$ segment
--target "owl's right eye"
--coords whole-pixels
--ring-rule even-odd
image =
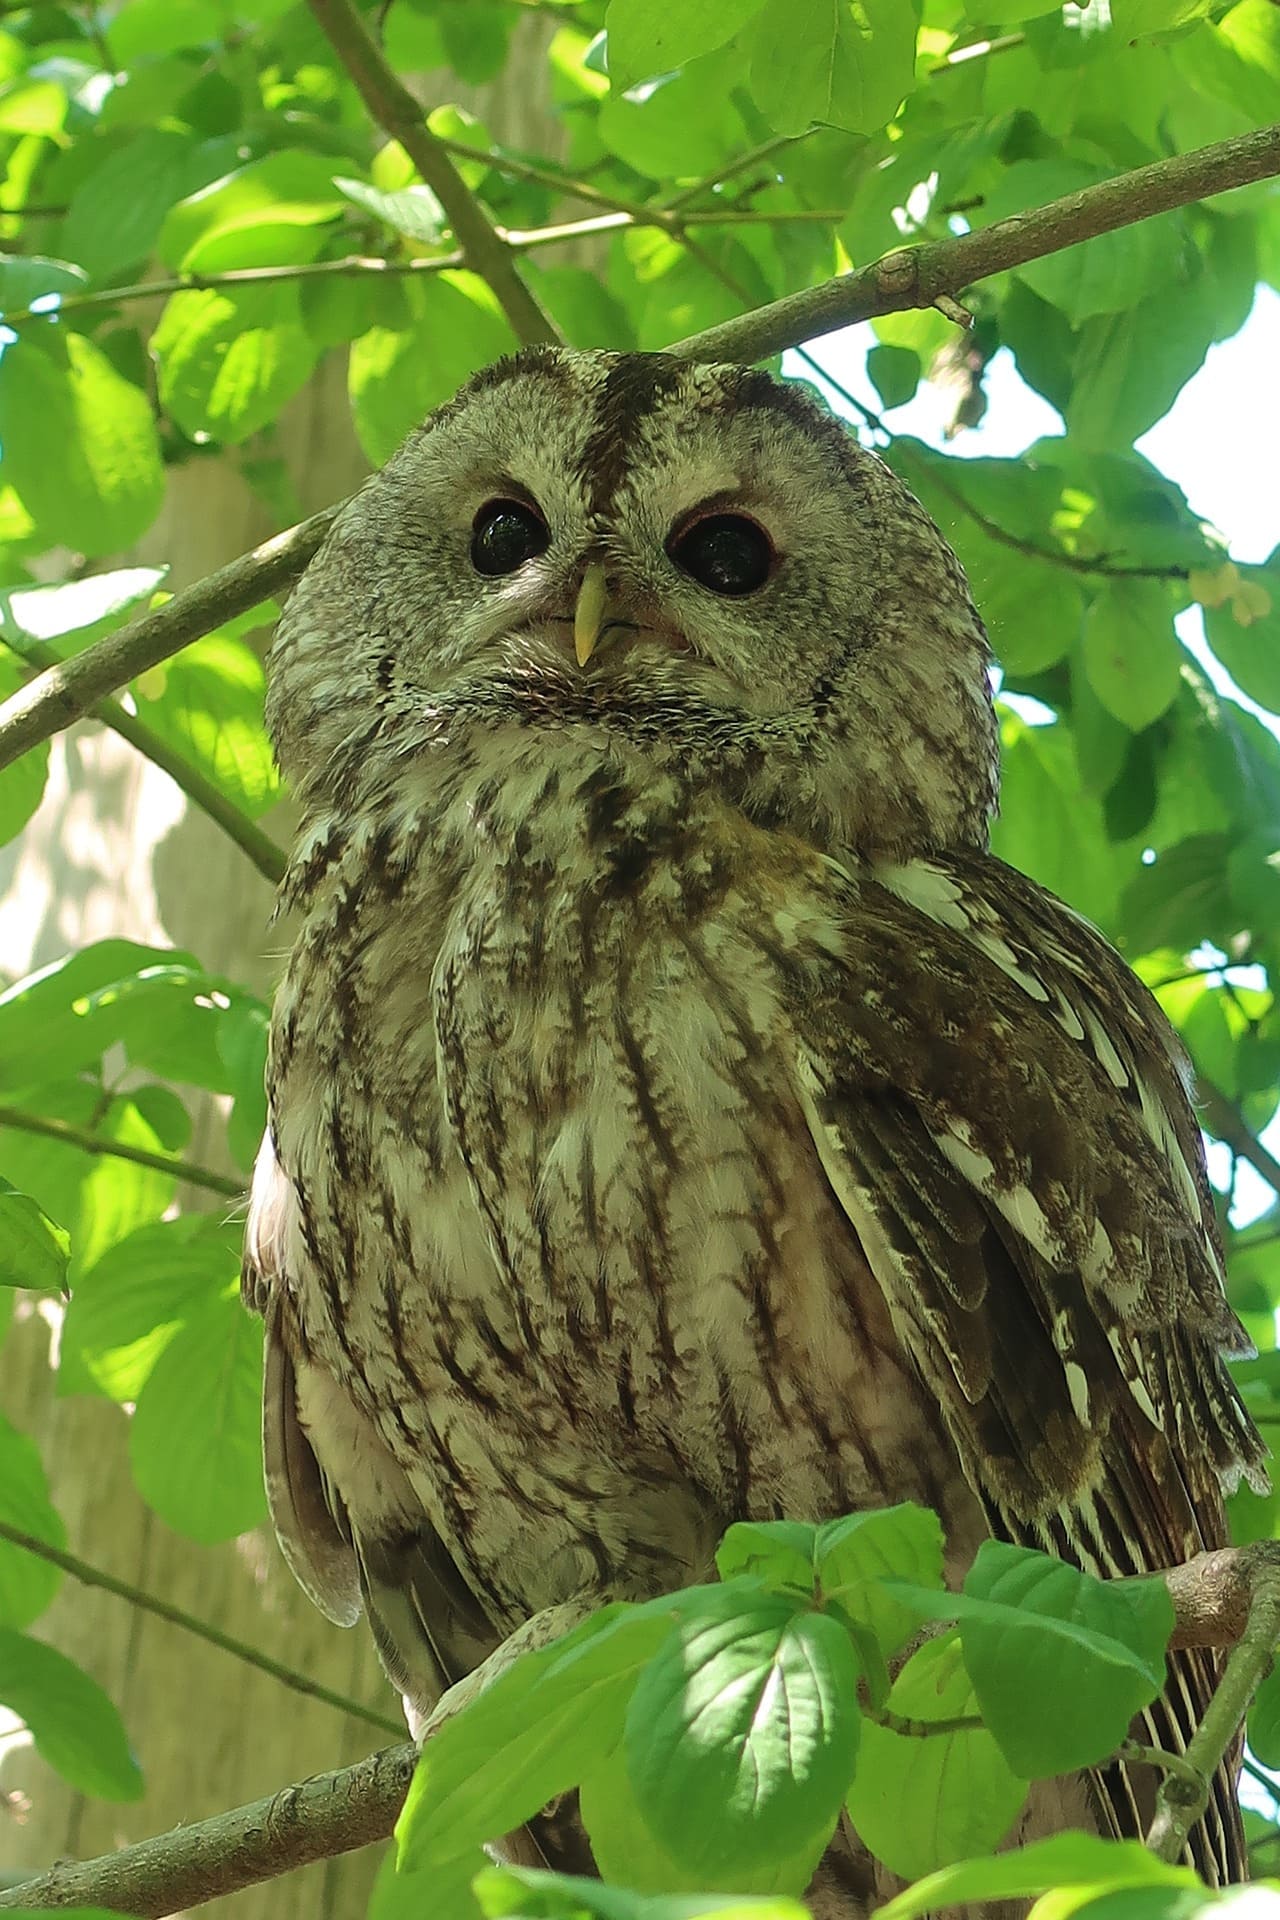
[[[473,566],[484,576],[501,576],[515,572],[527,561],[544,553],[551,541],[546,521],[530,504],[514,499],[498,498],[485,502],[476,514],[472,529],[470,553]]]

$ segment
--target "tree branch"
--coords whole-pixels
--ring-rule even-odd
[[[380,1752],[354,1766],[307,1780],[271,1797],[84,1863],[66,1862],[0,1896],[0,1909],[25,1908],[40,1911],[83,1904],[100,1906],[152,1920],[387,1837],[399,1812],[417,1759],[417,1747],[408,1743]],[[1177,1615],[1174,1646],[1225,1646],[1244,1634],[1254,1666],[1273,1614],[1280,1620],[1280,1545],[1269,1542],[1239,1549],[1220,1549],[1163,1573]],[[1203,1773],[1207,1748],[1188,1753],[1179,1769],[1185,1789],[1191,1768]],[[1240,1707],[1227,1734],[1223,1752],[1244,1709]]]
[[[246,1194],[246,1184],[179,1157],[155,1152],[97,1134],[63,1121],[11,1107],[0,1106],[0,1129],[7,1127],[49,1138],[91,1154],[123,1160],[169,1174],[190,1184],[241,1201]]]
[[[0,1539],[56,1566],[83,1585],[99,1588],[201,1639],[238,1660],[265,1673],[294,1690],[394,1735],[402,1730],[399,1722],[359,1702],[328,1688],[202,1620],[34,1536],[29,1535],[0,1518]]]
[[[1280,1196],[1280,1163],[1255,1137],[1238,1108],[1212,1081],[1197,1073],[1196,1080],[1201,1118],[1208,1131],[1227,1144],[1238,1157],[1247,1161],[1268,1185]]]
[[[88,713],[97,702],[231,618],[293,583],[316,553],[340,508],[341,502],[274,537],[175,595],[172,599],[72,659],[41,673],[0,706],[0,767]]]
[[[1255,1693],[1270,1664],[1280,1633],[1280,1572],[1273,1566],[1262,1569],[1256,1581],[1244,1630],[1229,1658],[1221,1679],[1183,1756],[1186,1767],[1195,1769],[1199,1779],[1189,1778],[1184,1771],[1166,1776],[1157,1793],[1156,1814],[1146,1838],[1146,1846],[1162,1859],[1172,1863],[1182,1858],[1191,1830],[1208,1805],[1211,1779],[1234,1742]]]
[[[1280,173],[1280,127],[1278,123],[1187,154],[1164,159],[969,233],[892,252],[862,270],[784,298],[677,343],[670,351],[696,360],[757,361],[816,336],[885,313],[933,306],[941,295],[956,296],[975,281],[1210,196]]]
[[[488,282],[518,339],[524,344],[556,342],[557,333],[518,273],[507,246],[490,223],[483,206],[465,184],[448,153],[426,126],[421,106],[393,72],[349,0],[308,0],[309,7],[376,123],[402,147],[443,208],[469,267]]]
[[[975,280],[1218,192],[1280,173],[1280,129],[1277,125],[1136,170],[977,232],[895,252],[860,272],[841,277],[678,342],[670,351],[685,359],[754,361],[873,315],[930,306],[941,292],[963,289]],[[288,584],[303,571],[341,507],[341,502],[175,596],[166,606],[33,682],[0,706],[0,767],[86,712],[98,700],[232,615]],[[328,10],[340,0],[312,0],[313,7]],[[503,244],[485,224],[490,240]]]
[[[243,851],[248,859],[273,886],[280,884],[287,862],[283,850],[209,778],[149,726],[112,699],[96,703],[86,716],[100,721],[160,769]],[[62,664],[54,648],[27,635],[20,644],[7,639],[0,641],[21,663],[36,669],[52,669]]]
[[[314,1776],[268,1797],[83,1863],[61,1862],[48,1872],[0,1893],[0,1909],[46,1910],[89,1905],[154,1920],[273,1878],[319,1859],[332,1857],[384,1839],[390,1834],[407,1792],[417,1758],[417,1746],[408,1742],[373,1754],[352,1767]]]

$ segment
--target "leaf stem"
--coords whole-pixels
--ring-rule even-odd
[[[304,1674],[270,1658],[255,1647],[224,1633],[218,1628],[119,1578],[0,1519],[0,1539],[56,1566],[83,1585],[99,1588],[201,1639],[299,1692],[394,1735],[403,1730],[397,1720],[320,1684]]]
[[[448,152],[426,125],[420,104],[394,73],[349,0],[308,0],[308,5],[376,124],[401,145],[444,209],[468,267],[486,280],[501,306],[517,339],[524,344],[556,342],[557,333],[518,273],[509,249],[492,225],[480,201],[466,185]]]
[[[0,1129],[9,1128],[45,1137],[94,1155],[119,1159],[169,1174],[189,1184],[237,1200],[245,1198],[245,1184],[200,1165],[175,1156],[155,1152],[127,1143],[113,1140],[63,1121],[9,1106],[0,1106]]]

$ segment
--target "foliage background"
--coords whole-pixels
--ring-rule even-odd
[[[273,849],[289,832],[260,719],[266,607],[144,676],[109,729],[87,724],[0,774],[0,828],[12,842],[0,931],[0,1173],[30,1201],[0,1196],[0,1277],[20,1286],[0,1397],[0,1520],[76,1553],[388,1711],[363,1635],[337,1636],[294,1593],[265,1537],[257,1451],[258,1334],[234,1297],[238,1201],[259,1132],[266,994],[287,930],[266,931]],[[0,694],[19,685],[42,647],[75,652],[149,601],[344,492],[470,371],[514,345],[497,299],[456,257],[440,204],[370,121],[310,11],[284,0],[122,0],[121,5],[7,7],[0,21],[0,449]],[[388,59],[413,82],[468,185],[517,248],[528,283],[571,344],[655,348],[915,238],[938,238],[1270,120],[1280,93],[1280,10],[1267,0],[1095,0],[1085,9],[1030,0],[869,0],[857,7],[760,0],[546,4],[496,0],[397,0],[376,14]],[[1231,570],[1222,541],[1132,447],[1280,269],[1280,201],[1271,181],[1130,228],[976,286],[968,337],[934,309],[879,320],[869,368],[887,411],[929,374],[954,392],[957,431],[980,411],[982,367],[1002,344],[1068,428],[1022,461],[959,460],[860,423],[937,516],[967,566],[1009,689],[1044,702],[1056,724],[1032,728],[1007,709],[1001,851],[1096,920],[1158,991],[1193,1054],[1207,1126],[1272,1181],[1280,1172],[1255,1140],[1280,1103],[1280,1020],[1270,987],[1280,916],[1280,748],[1266,725],[1214,689],[1174,634],[1174,614],[1199,599],[1215,655],[1253,701],[1280,712],[1280,563]],[[30,1724],[43,1758],[18,1743],[0,1757],[0,1854],[17,1868],[158,1829],[351,1757],[380,1737],[118,1600],[93,1594],[0,1540],[0,1698]],[[1280,1213],[1229,1235],[1232,1293],[1261,1351],[1241,1372],[1259,1420],[1279,1419]],[[264,1894],[263,1912],[352,1912],[362,1868],[331,1865]],[[1277,1531],[1278,1505],[1243,1495],[1233,1516],[1242,1539]],[[50,1677],[46,1644],[79,1663]]]

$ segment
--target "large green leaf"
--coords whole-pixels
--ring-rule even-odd
[[[25,336],[0,356],[0,443],[4,450],[6,476],[48,545],[64,544],[88,556],[127,547],[146,530],[159,507],[164,487],[159,446],[149,403],[141,390],[118,373],[97,345],[80,333],[61,334],[43,327],[38,340]],[[55,445],[60,451],[56,461],[48,456]]]
[[[114,1802],[140,1799],[144,1783],[117,1711],[101,1688],[78,1666],[51,1647],[9,1628],[0,1627],[0,1701],[24,1721],[42,1758],[78,1790]]]
[[[266,285],[210,288],[173,295],[151,340],[160,369],[159,390],[162,403],[188,436],[238,444],[270,422],[287,400],[304,385],[315,363],[316,350],[302,322],[297,285],[285,282]]]
[[[69,1235],[47,1216],[31,1197],[12,1188],[0,1179],[0,1285],[44,1291],[60,1289],[64,1287],[69,1247]]]
[[[137,687],[139,714],[152,729],[210,777],[227,797],[253,817],[262,813],[279,798],[280,784],[264,720],[265,675],[259,657],[241,640],[213,634],[193,644],[148,673]]]
[[[222,1295],[191,1315],[151,1366],[130,1426],[130,1459],[139,1493],[173,1530],[206,1545],[231,1538],[259,1524],[266,1512],[261,1463],[262,1334],[260,1324],[243,1308],[234,1282]]]
[[[355,428],[368,458],[376,464],[386,460],[413,427],[472,373],[515,347],[514,339],[487,286],[471,273],[435,273],[405,289],[400,324],[375,327],[351,345],[349,383]]]
[[[1070,1831],[997,1856],[984,1856],[938,1870],[920,1880],[879,1909],[878,1920],[915,1920],[938,1909],[982,1901],[1025,1898],[1068,1887],[1087,1886],[1100,1892],[1125,1887],[1199,1888],[1201,1884],[1192,1868],[1164,1863],[1137,1841],[1115,1841]]]
[[[136,1401],[165,1349],[186,1324],[202,1320],[206,1309],[222,1302],[238,1271],[238,1227],[209,1216],[191,1215],[147,1224],[112,1244],[80,1274],[65,1316],[61,1355],[62,1390],[92,1391],[121,1402]]]
[[[1082,636],[1083,660],[1090,685],[1104,708],[1135,732],[1150,724],[1166,711],[1177,696],[1181,674],[1182,651],[1172,625],[1173,610],[1168,589],[1154,580],[1112,579],[1097,594],[1086,610]]]
[[[1075,327],[1093,315],[1125,312],[1150,295],[1168,286],[1177,272],[1182,236],[1177,215],[1163,215],[1026,263],[1015,270],[1041,298],[1060,310]],[[1065,156],[1057,159],[1020,160],[1008,168],[983,201],[982,225],[991,224],[1094,185],[1107,176],[1108,171]]]
[[[762,114],[779,133],[800,134],[814,124],[828,124],[868,134],[890,119],[915,82],[915,44],[918,16],[913,0],[769,0],[744,36],[750,46],[752,95]]]
[[[683,1618],[637,1681],[626,1719],[627,1766],[638,1810],[682,1869],[715,1888],[758,1890],[760,1873],[772,1887],[776,1858],[794,1855],[830,1835],[853,1773],[858,1744],[857,1665],[850,1639],[836,1620],[818,1613],[796,1611],[796,1602],[766,1593],[746,1601],[726,1588],[722,1604]],[[803,1892],[804,1880],[787,1891]]]
[[[1027,1782],[1012,1771],[991,1731],[979,1726],[946,1732],[907,1734],[868,1721],[863,1727],[857,1772],[848,1800],[849,1812],[862,1842],[892,1871],[910,1880],[993,1847],[1005,1837],[1026,1799]],[[966,1671],[958,1637],[951,1635],[926,1642],[907,1662],[895,1680],[886,1703],[891,1712],[921,1724],[980,1716],[976,1693]]]

